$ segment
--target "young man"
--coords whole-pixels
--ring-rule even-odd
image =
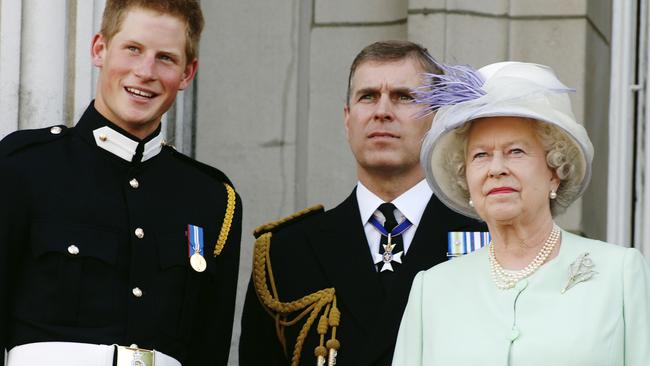
[[[425,49],[411,42],[391,41],[371,44],[358,54],[350,69],[347,103],[344,107],[344,120],[348,141],[357,163],[358,184],[352,194],[336,208],[323,213],[322,208],[312,209],[258,228],[253,273],[244,309],[240,347],[240,365],[313,365],[315,353],[318,365],[390,365],[400,321],[415,274],[447,259],[448,232],[485,230],[481,225],[449,210],[435,197],[425,181],[419,158],[421,143],[432,122],[432,116],[423,116],[421,107],[413,103],[412,90],[422,85],[424,72],[435,73],[440,72]]]
[[[92,62],[100,69],[96,96],[74,128],[59,126],[39,130],[15,132],[0,143],[1,198],[0,213],[0,351],[8,351],[7,366],[60,365],[154,365],[226,365],[233,319],[241,230],[241,202],[227,177],[218,170],[192,160],[164,144],[161,134],[161,116],[170,108],[178,91],[187,87],[196,74],[198,44],[204,17],[196,0],[108,0],[104,13],[101,31],[92,38]]]

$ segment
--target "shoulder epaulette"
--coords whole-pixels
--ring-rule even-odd
[[[37,145],[58,139],[67,134],[68,128],[64,125],[59,125],[38,129],[32,129],[16,131],[6,136],[0,143],[0,157],[8,156],[18,151],[31,146]]]
[[[271,232],[275,232],[281,228],[310,216],[324,212],[324,208],[323,205],[316,205],[297,212],[282,219],[265,224],[260,226],[255,229],[253,233],[256,238],[266,233]]]
[[[173,146],[165,144],[164,147],[170,150],[174,156],[196,167],[201,171],[211,177],[220,182],[222,182],[225,187],[227,196],[226,209],[224,215],[223,222],[220,231],[213,253],[215,257],[221,253],[227,241],[235,213],[237,196],[232,183],[223,172],[207,164],[202,163],[176,150]]]
[[[198,168],[199,170],[212,177],[227,184],[232,187],[234,187],[232,183],[226,175],[218,169],[213,167],[209,165],[198,161],[178,151],[172,146],[167,144],[163,146],[168,149],[178,158]]]

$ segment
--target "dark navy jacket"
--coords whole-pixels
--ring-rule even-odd
[[[91,104],[75,127],[19,131],[6,137],[0,145],[0,350],[32,342],[59,341],[130,345],[159,350],[179,360],[184,366],[201,365],[226,365],[231,338],[241,234],[241,201],[237,195],[232,224],[223,251],[216,257],[213,252],[224,222],[228,196],[225,184],[231,184],[222,172],[184,156],[168,146],[146,161],[127,161],[97,146],[93,130],[107,126],[137,141],[101,116]],[[200,274],[190,267],[187,234],[187,224],[199,226],[204,230],[204,255],[208,268]]]
[[[284,302],[294,301],[322,289],[334,288],[341,315],[337,335],[340,345],[336,362],[340,366],[390,366],[401,318],[406,305],[413,278],[419,272],[447,260],[447,243],[448,231],[487,231],[484,224],[451,211],[434,196],[429,200],[407,254],[389,289],[384,289],[370,253],[361,220],[355,191],[346,200],[333,209],[289,222],[271,233],[270,260],[279,298]],[[244,305],[239,353],[241,366],[271,365],[276,366],[289,365],[296,340],[304,321],[285,329],[286,355],[278,339],[274,320],[262,307],[251,280]],[[316,365],[314,350],[319,344],[319,336],[316,331],[317,318],[302,346],[300,365]]]

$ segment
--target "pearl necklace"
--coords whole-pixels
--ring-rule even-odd
[[[557,244],[560,237],[560,230],[558,226],[554,224],[552,231],[537,255],[525,268],[517,271],[506,271],[498,262],[495,255],[494,243],[490,242],[489,249],[489,257],[491,269],[491,273],[494,281],[498,288],[503,290],[513,288],[517,282],[532,275],[546,260]]]

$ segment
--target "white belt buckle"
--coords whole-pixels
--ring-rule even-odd
[[[154,351],[140,348],[137,347],[137,345],[132,345],[128,347],[124,346],[116,346],[117,359],[116,366],[155,366],[155,362]]]

